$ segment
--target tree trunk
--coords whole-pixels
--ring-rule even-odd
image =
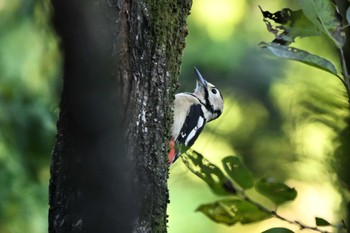
[[[59,121],[57,125],[57,141],[52,155],[50,188],[49,233],[87,232],[166,232],[166,209],[168,200],[167,181],[168,171],[167,158],[169,134],[168,130],[172,120],[171,104],[179,72],[186,31],[186,20],[191,4],[191,0],[177,1],[170,0],[158,1],[140,1],[90,0],[82,2],[77,0],[53,0],[54,14],[54,25],[60,37],[64,57],[63,90],[61,100]]]

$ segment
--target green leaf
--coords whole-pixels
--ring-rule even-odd
[[[256,190],[261,194],[269,199],[278,206],[286,202],[291,201],[295,199],[297,195],[297,191],[293,188],[288,187],[288,186],[283,183],[277,182],[274,178],[270,177],[272,178],[264,178],[259,180],[255,185]]]
[[[294,232],[286,228],[281,228],[277,227],[279,228],[272,228],[267,230],[261,233],[292,233]]]
[[[196,175],[208,184],[213,192],[219,195],[229,195],[236,194],[236,190],[231,182],[223,173],[218,167],[211,163],[207,160],[199,153],[190,149],[183,153],[181,157],[183,161],[190,171]]]
[[[317,227],[318,226],[328,226],[333,225],[331,224],[326,220],[322,218],[316,217],[315,219]]]
[[[341,18],[337,10],[333,0],[298,0],[306,17],[315,25],[325,34],[334,41],[337,47],[340,48],[344,45],[345,41],[345,34],[342,28],[341,22]]]
[[[350,23],[350,7],[349,7],[346,12],[346,18],[349,25]]]
[[[245,224],[251,223],[263,220],[272,217],[269,213],[264,212],[254,205],[244,200],[238,199],[228,199],[202,205],[196,209],[203,213],[212,220],[218,223],[229,225],[233,225],[239,222]]]
[[[264,42],[260,43],[261,47],[269,49],[273,54],[279,57],[293,60],[298,61],[311,66],[316,67],[323,70],[328,72],[338,77],[339,77],[336,69],[333,63],[332,63],[328,60],[324,58],[300,49],[295,48],[293,47],[285,46],[275,43],[265,43]]]
[[[252,188],[254,184],[254,181],[252,176],[250,172],[239,159],[239,158],[232,156],[231,156],[224,158],[222,161],[224,170],[225,170],[228,176],[238,184],[241,188],[246,189]]]
[[[308,19],[304,14],[302,10],[294,11],[288,8],[283,9],[274,13],[270,13],[269,11],[265,11],[259,6],[264,18],[264,21],[267,27],[268,31],[274,34],[276,39],[273,42],[279,43],[283,45],[287,45],[294,41],[296,37],[300,37],[317,36],[322,34],[320,30],[310,21]],[[273,25],[271,21],[278,25],[275,26]]]

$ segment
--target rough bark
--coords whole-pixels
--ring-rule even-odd
[[[121,78],[124,87],[129,87],[123,91],[124,106],[127,106],[126,112],[129,117],[127,139],[128,157],[132,158],[137,168],[140,187],[141,203],[141,212],[134,232],[164,232],[166,227],[166,210],[168,199],[167,183],[168,171],[167,159],[166,155],[168,151],[168,129],[171,122],[169,118],[171,110],[172,97],[174,89],[171,85],[179,73],[182,51],[184,47],[184,39],[186,34],[185,21],[189,11],[190,1],[158,1],[132,2],[129,6],[129,53],[130,69],[131,73]]]
[[[49,232],[166,232],[166,208],[168,200],[167,183],[168,170],[166,158],[168,147],[168,130],[171,123],[171,103],[181,62],[181,57],[187,32],[185,21],[191,5],[191,0],[177,1],[136,1],[90,0],[82,2],[75,0],[53,0],[54,14],[54,25],[61,39],[64,58],[63,90],[61,100],[59,121],[57,125],[57,141],[52,155],[50,189]]]

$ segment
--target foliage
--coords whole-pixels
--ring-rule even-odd
[[[298,0],[302,11],[298,10],[298,14],[304,14],[301,17],[305,23],[302,28],[303,33],[295,33],[291,41],[285,35],[300,29],[296,26],[301,24],[294,24],[295,20],[292,16],[297,13],[289,9],[287,10],[291,14],[283,14],[280,18],[276,19],[277,14],[279,17],[285,10],[280,11],[273,14],[269,12],[261,10],[268,30],[275,35],[276,39],[271,43],[261,43],[261,46],[269,49],[275,56],[299,61],[303,63],[326,71],[337,77],[342,83],[347,93],[348,102],[350,103],[350,77],[348,71],[348,66],[349,60],[345,60],[344,49],[346,39],[344,30],[349,25],[344,25],[337,4],[333,0],[322,0],[318,1],[312,0]],[[288,46],[294,42],[295,37],[302,37],[315,36],[316,29],[322,33],[321,35],[331,40],[328,46],[335,46],[339,52],[338,62],[341,66],[341,71],[337,71],[334,64],[325,58],[315,54]],[[336,158],[338,169],[339,179],[343,181],[346,186],[350,186],[344,173],[344,169],[349,165],[348,153],[346,152],[347,136],[349,132],[349,125],[343,130],[338,132],[340,144],[335,152]],[[316,226],[328,226],[332,224],[321,218],[316,218]],[[346,10],[345,17],[349,24],[349,17],[350,7]],[[276,28],[281,28],[285,30],[282,33],[278,34]],[[284,23],[289,22],[290,28],[285,29]],[[278,25],[274,27],[271,23],[271,20]],[[346,211],[350,211],[349,207]],[[310,23],[313,25],[310,28]]]
[[[234,156],[230,156],[225,158],[222,160],[224,170],[229,177],[229,178],[233,180],[244,190],[252,188],[254,185],[254,180],[251,173],[249,171],[240,160],[240,159]]]
[[[350,88],[349,79],[343,48],[345,41],[345,34],[343,25],[335,4],[330,0],[313,1],[301,0],[299,2],[301,9],[296,11],[286,8],[274,13],[271,13],[260,8],[267,26],[268,31],[276,37],[271,43],[261,42],[261,47],[266,48],[276,56],[298,61],[303,63],[328,72],[333,75],[342,82],[348,94],[349,99]],[[332,226],[337,228],[338,232],[347,231],[345,223],[333,224],[322,218],[316,217],[315,220],[316,226],[307,226],[297,221],[286,219],[273,210],[271,210],[253,200],[247,195],[246,190],[253,188],[259,193],[271,201],[277,208],[285,202],[294,200],[297,194],[296,190],[270,177],[256,180],[250,176],[248,170],[242,169],[242,165],[236,157],[228,157],[223,160],[223,164],[226,175],[224,175],[224,181],[216,180],[216,184],[222,184],[221,190],[230,188],[232,199],[226,199],[203,205],[197,209],[216,222],[231,225],[235,224],[239,222],[243,224],[262,220],[269,217],[274,217],[292,224],[298,225],[302,230],[307,229],[322,232],[327,232],[317,227]],[[341,71],[337,69],[333,61],[318,54],[314,54],[305,50],[290,46],[298,38],[315,37],[315,36],[328,38],[330,47],[334,46],[338,49],[340,56],[338,61],[341,65]],[[205,181],[208,174],[203,176],[200,167],[209,164],[212,170],[217,170],[220,168],[212,168],[216,166],[208,162],[198,162],[201,155],[193,151],[188,151],[182,158],[189,169]],[[268,216],[253,218],[247,221],[244,217],[244,213],[249,210],[239,208],[236,203],[240,201],[245,201],[257,207],[250,215],[256,216],[260,211],[265,212]],[[291,230],[283,228],[272,228],[264,232],[292,232]],[[229,167],[224,160],[232,160],[232,164]],[[210,186],[213,192],[217,193],[214,186]],[[194,156],[197,162],[189,162]],[[349,17],[349,8],[347,11],[347,20]],[[228,185],[227,178],[232,182]],[[253,179],[253,186],[251,181]]]
[[[261,233],[292,233],[294,232],[290,230],[285,228],[272,228],[263,232]]]
[[[212,203],[204,204],[200,206],[197,210],[203,213],[207,216],[214,221],[218,223],[223,223],[227,225],[233,225],[237,223],[247,224],[250,223],[266,219],[270,217],[270,214],[261,210],[256,206],[249,202],[245,200],[239,199],[225,199]]]
[[[349,96],[350,92],[349,77],[344,56],[343,48],[345,41],[345,34],[341,19],[336,7],[332,0],[298,0],[302,9],[296,11],[286,8],[280,11],[273,13],[267,11],[263,11],[260,6],[268,31],[274,34],[275,38],[272,43],[261,43],[262,47],[267,48],[275,55],[279,57],[298,61],[329,72],[341,80],[345,87]],[[327,59],[303,50],[288,46],[298,37],[311,37],[309,36],[325,36],[332,40],[334,44],[339,50],[341,55],[340,58],[343,68],[342,73],[343,77],[340,76],[333,63]],[[276,27],[272,25],[271,21],[277,24]]]
[[[332,63],[328,60],[322,57],[315,55],[303,50],[288,46],[283,45],[276,43],[265,43],[264,42],[260,43],[261,47],[269,49],[273,54],[279,57],[298,61],[311,66],[321,69],[330,73],[337,76],[338,78],[338,73],[333,63]]]
[[[195,174],[207,183],[213,192],[217,194],[222,194],[222,190],[226,190],[226,195],[230,195],[232,199],[225,199],[213,203],[202,205],[197,209],[218,223],[223,223],[228,225],[232,225],[238,222],[245,224],[262,220],[273,216],[272,211],[252,201],[244,191],[248,189],[254,188],[262,195],[271,200],[275,204],[276,208],[281,205],[296,198],[296,193],[295,189],[289,187],[270,178],[256,180],[251,176],[249,171],[237,157],[233,156],[229,156],[223,159],[222,162],[225,168],[226,176],[218,167],[207,160],[199,153],[191,149],[182,155],[182,159],[188,168]],[[215,186],[212,185],[213,175],[217,177]],[[247,179],[242,179],[242,177],[250,177]]]
[[[277,182],[274,178],[262,178],[264,179],[260,179],[256,182],[255,187],[258,192],[266,197],[272,201],[276,206],[283,204],[283,203],[288,201],[293,200],[296,198],[297,194],[296,190],[293,188],[291,188],[286,185],[282,183]]]
[[[200,205],[196,210],[202,213],[215,222],[231,226],[238,223],[245,224],[253,223],[274,217],[292,224],[297,225],[302,229],[307,229],[322,232],[327,232],[317,227],[332,226],[336,227],[340,230],[346,230],[345,224],[334,225],[323,219],[318,217],[315,218],[316,226],[308,226],[295,220],[288,220],[277,213],[278,207],[295,199],[297,195],[297,191],[283,183],[277,181],[271,177],[259,179],[253,178],[248,170],[238,157],[232,156],[228,156],[222,160],[226,174],[221,171],[219,167],[211,163],[199,153],[189,148],[181,157],[188,169],[208,184],[212,191],[216,194],[223,194],[230,197],[210,203]],[[246,192],[249,189],[255,189],[261,195],[268,199],[274,204],[274,208],[270,209],[252,199]],[[263,232],[276,233],[283,233],[294,232],[285,228],[272,228]],[[212,184],[215,176],[215,185]],[[246,181],[242,177],[248,177]]]

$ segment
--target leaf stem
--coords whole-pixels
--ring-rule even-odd
[[[350,79],[347,68],[346,63],[346,62],[343,49],[342,48],[338,49],[340,50],[340,56],[342,67],[343,74],[344,78],[343,82],[345,86],[348,96],[348,101],[350,104],[350,83],[349,79]]]

